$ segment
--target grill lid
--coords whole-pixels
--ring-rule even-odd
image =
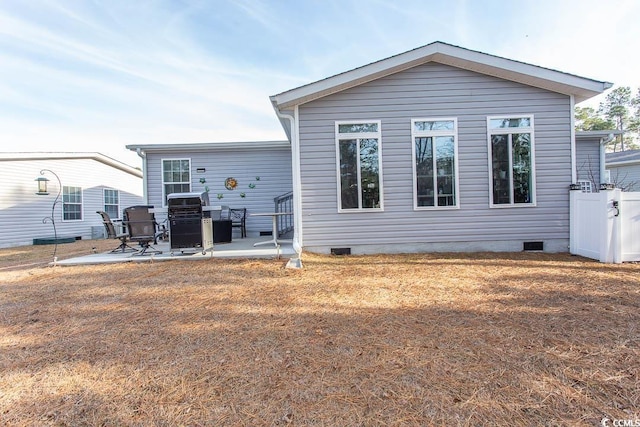
[[[167,196],[167,203],[168,207],[191,206],[209,206],[209,198],[207,192],[184,192],[182,193],[172,193]]]

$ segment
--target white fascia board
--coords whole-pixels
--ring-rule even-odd
[[[482,53],[463,49],[457,52],[451,52],[449,48],[454,46],[446,46],[441,54],[434,55],[434,61],[492,76],[568,95],[574,95],[576,104],[604,92],[613,85],[608,82],[603,82],[525,63]]]
[[[597,130],[595,131],[576,131],[576,139],[599,138],[605,138],[612,134],[617,135],[624,133],[619,130]]]
[[[422,48],[376,62],[303,86],[293,89],[271,97],[272,101],[280,109],[302,104],[367,82],[411,68],[431,60],[430,53],[421,50],[426,49],[433,50],[433,45],[427,45]]]
[[[292,141],[292,134],[293,130],[291,129],[291,125],[288,120],[280,116],[280,114],[288,114],[293,115],[295,110],[287,111],[281,110],[278,106],[274,96],[270,96],[270,100],[273,108],[286,135],[289,141]]]
[[[439,42],[431,44],[348,71],[271,97],[272,102],[280,108],[285,108],[301,104],[392,74],[408,69],[427,62],[437,62],[541,88],[568,95],[574,95],[576,104],[598,94],[611,87],[611,83],[599,81],[500,57]]]
[[[140,150],[147,153],[155,151],[160,152],[173,151],[171,152],[181,151],[185,152],[190,151],[232,150],[237,149],[254,149],[277,148],[286,148],[290,147],[289,141],[265,141],[243,142],[226,142],[204,143],[149,144],[133,145],[126,145],[127,149],[134,151]]]

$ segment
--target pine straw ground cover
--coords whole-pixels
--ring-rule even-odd
[[[0,425],[110,426],[238,426],[303,425],[336,426],[493,425],[600,425],[601,418],[640,420],[640,355],[639,344],[640,296],[638,264],[605,265],[569,255],[523,254],[438,254],[339,257],[306,255],[303,270],[284,270],[282,260],[208,260],[68,267],[28,267],[8,269],[4,250],[0,256],[0,332]]]

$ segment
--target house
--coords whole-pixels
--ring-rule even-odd
[[[251,181],[253,175],[266,175],[264,168],[276,166],[281,170],[270,178],[282,187],[271,190],[271,196],[293,189],[294,248],[324,253],[363,253],[441,251],[519,251],[524,250],[567,251],[569,244],[569,186],[577,181],[577,150],[573,111],[575,104],[604,92],[611,84],[454,46],[437,42],[272,96],[270,100],[289,141],[282,143],[197,144],[182,146],[127,146],[144,156],[146,187],[150,203],[161,203],[168,191],[207,188],[198,182],[201,176],[215,195],[223,177],[243,177],[237,182]],[[175,166],[183,174],[171,175]]]
[[[349,250],[353,253],[468,250],[517,251],[529,248],[566,252],[569,242],[569,185],[577,181],[573,106],[610,88],[611,84],[437,42],[270,97],[292,146],[296,242],[307,250],[324,252]]]
[[[136,151],[142,159],[144,175],[145,198],[149,204],[159,207],[167,207],[167,194],[184,192],[208,192],[210,204],[235,208],[246,208],[249,216],[246,222],[246,230],[248,238],[272,234],[272,223],[270,217],[250,217],[252,213],[274,212],[276,203],[284,203],[287,211],[291,209],[292,176],[290,143],[286,141],[258,141],[254,142],[228,142],[181,144],[161,144],[127,145],[128,149]],[[157,214],[158,220],[164,219],[161,214]],[[240,237],[240,230],[233,229],[238,233],[235,237]]]
[[[96,211],[105,210],[115,218],[120,218],[123,207],[142,203],[142,171],[98,153],[79,153],[43,152],[35,153],[16,152],[12,153],[0,153],[0,170],[5,184],[0,191],[0,248],[32,244],[35,239],[51,239],[54,235],[51,221],[43,219],[51,216],[58,191],[60,196],[53,212],[58,237],[81,239],[89,239],[103,236],[102,220]],[[47,194],[38,195],[37,178],[47,178]]]
[[[611,182],[616,184],[616,186],[624,191],[640,191],[640,150],[629,150],[621,152],[606,153],[606,168],[609,172]]]

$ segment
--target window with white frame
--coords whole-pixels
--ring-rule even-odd
[[[120,218],[119,199],[119,190],[109,189],[104,189],[103,193],[104,207],[104,211],[108,214],[110,218],[115,219]]]
[[[340,211],[376,209],[382,209],[381,148],[381,121],[359,121],[347,122],[341,121],[335,123],[337,160],[338,164],[338,205]]]
[[[580,185],[580,188],[583,193],[592,193],[592,188],[593,190],[592,183],[590,180],[577,180],[577,184]]]
[[[167,196],[172,193],[189,192],[191,191],[191,186],[190,159],[163,159],[162,164],[163,201],[166,206]]]
[[[414,208],[418,209],[427,208],[454,208],[459,206],[458,198],[457,159],[457,118],[435,118],[433,119],[412,119],[413,160],[414,182]]]
[[[63,220],[68,221],[73,221],[82,220],[82,188],[73,186],[63,186]]]
[[[490,206],[518,206],[535,204],[534,127],[534,115],[519,115],[511,116],[488,117],[487,121],[489,141],[489,160],[491,188],[490,195]]]

